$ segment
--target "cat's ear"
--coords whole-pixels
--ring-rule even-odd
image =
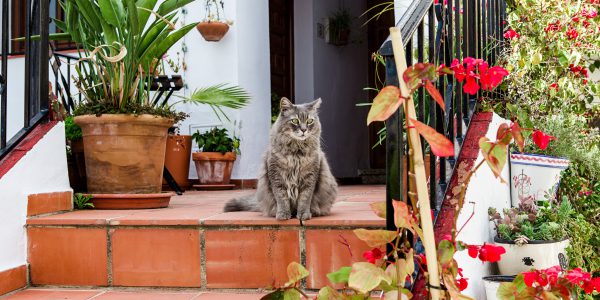
[[[293,107],[293,103],[287,98],[286,97],[282,97],[280,101],[280,110],[283,111],[289,109]]]
[[[321,98],[319,98],[313,101],[314,102],[309,103],[309,106],[314,109],[317,110],[320,108],[322,102]]]

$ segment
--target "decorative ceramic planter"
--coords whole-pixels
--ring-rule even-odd
[[[220,41],[229,30],[229,26],[227,23],[219,22],[200,22],[196,27],[206,41],[210,41],[215,42]]]
[[[491,275],[493,276],[487,276],[482,278],[483,280],[486,293],[486,300],[501,300],[497,296],[497,291],[500,286],[503,282],[512,282],[516,276]]]
[[[555,194],[559,184],[562,171],[568,168],[569,164],[569,159],[541,155],[517,153],[511,153],[510,157],[511,185],[511,203],[513,207],[517,207],[522,200],[542,201],[546,199],[546,195],[549,193]]]
[[[496,237],[495,244],[505,247],[506,252],[498,263],[499,270],[501,275],[514,275],[532,269],[544,269],[559,265],[564,268],[568,268],[568,263],[566,255],[566,247],[570,244],[568,239],[560,241],[530,241],[526,244],[520,246],[511,241],[502,240]]]
[[[121,114],[104,114],[100,116],[91,115],[77,116],[73,120],[82,128],[87,180],[88,193],[93,194],[155,194],[161,192],[165,152],[165,146],[168,129],[173,124],[173,120],[146,114],[136,116]]]
[[[188,178],[190,163],[190,159],[192,144],[192,139],[191,135],[168,135],[166,144],[165,157],[165,166],[169,171],[179,186],[184,189],[189,188],[189,182]],[[163,179],[163,185],[167,184]]]
[[[221,153],[217,152],[194,152],[192,155],[196,168],[200,185],[226,185],[230,183],[231,174],[236,157],[236,153],[232,152]]]

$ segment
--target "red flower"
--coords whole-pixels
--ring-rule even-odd
[[[479,65],[480,81],[483,89],[491,91],[492,89],[496,87],[502,82],[503,78],[509,74],[509,72],[503,68],[499,66],[494,66],[488,69],[488,64],[484,62]]]
[[[547,32],[553,31],[557,31],[560,30],[561,26],[560,25],[560,21],[555,22],[557,23],[552,23],[548,24],[546,28],[544,30]]]
[[[572,19],[572,21],[576,22],[576,23],[580,21],[580,20],[578,16],[574,16]]]
[[[479,251],[481,247],[477,245],[469,245],[468,248],[468,255],[473,258],[477,258]]]
[[[538,271],[533,271],[529,272],[525,272],[521,273],[523,276],[524,282],[528,287],[532,287],[534,283],[538,281],[539,277],[539,275]]]
[[[556,83],[551,84],[549,87],[552,89],[556,89],[554,90],[558,91],[558,84]]]
[[[455,281],[457,288],[458,286],[459,291],[461,291],[465,290],[468,286],[468,282],[466,278],[462,278],[462,277],[456,280]]]
[[[542,150],[545,150],[551,140],[556,140],[556,138],[552,136],[548,135],[543,132],[539,130],[535,130],[532,135],[533,142]]]
[[[583,85],[587,85],[588,81],[589,80],[585,79],[583,81]]]
[[[591,279],[591,274],[586,272],[582,272],[581,268],[576,268],[571,270],[570,270],[565,274],[565,278],[571,283],[576,284],[580,286],[582,286],[584,281],[587,281]]]
[[[589,11],[585,9],[581,11],[581,15],[589,19],[594,18],[597,16],[597,11],[595,9],[591,8]]]
[[[573,28],[569,28],[569,30],[567,30],[566,34],[569,40],[570,39],[575,39],[577,38],[579,33],[578,32],[577,30]]]
[[[503,246],[498,246],[490,244],[484,244],[481,248],[479,252],[479,259],[485,262],[485,261],[492,262],[497,262],[501,260],[501,255],[507,252],[506,251]]]
[[[419,253],[421,254],[418,254],[418,256],[420,260],[422,266],[426,268],[427,264],[427,260],[425,255],[423,253]]]
[[[586,28],[587,28],[591,25],[589,21],[585,20],[582,22],[582,23],[585,29]]]
[[[508,29],[504,34],[504,38],[511,40],[515,38],[519,38],[520,36],[517,32],[512,29]]]
[[[368,261],[373,264],[375,264],[375,262],[383,257],[383,252],[378,248],[374,248],[371,250],[367,251],[363,253],[363,257]]]
[[[479,89],[480,87],[477,83],[474,77],[467,77],[467,79],[465,84],[463,87],[463,91],[468,94],[473,95],[475,95]]]

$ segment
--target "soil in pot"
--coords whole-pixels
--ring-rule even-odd
[[[487,276],[482,278],[484,283],[486,294],[486,299],[489,300],[499,300],[496,295],[497,295],[497,291],[502,282],[511,282],[514,280],[515,276],[492,275],[493,276]]]
[[[190,159],[192,144],[192,139],[191,135],[169,135],[167,138],[165,154],[165,166],[169,171],[179,186],[183,189],[189,188],[189,182],[188,178],[190,163]],[[163,186],[167,185],[166,181],[163,180]]]
[[[504,246],[506,252],[498,263],[500,274],[505,275],[513,275],[533,269],[544,269],[559,265],[564,268],[568,268],[568,263],[566,255],[566,249],[570,243],[568,239],[560,241],[530,241],[526,244],[522,245],[518,245],[511,241],[502,240],[496,237],[494,241],[496,245]]]
[[[229,26],[227,23],[219,22],[200,22],[196,27],[206,41],[210,41],[215,42],[220,41],[229,30]]]
[[[226,185],[230,183],[231,174],[236,157],[236,153],[232,152],[221,153],[217,152],[194,152],[192,155],[196,168],[200,185]]]
[[[105,114],[100,116],[88,115],[75,117],[75,122],[82,128],[88,192],[92,194],[152,194],[161,192],[166,140],[168,129],[173,124],[173,120],[146,114],[137,116],[121,114]]]

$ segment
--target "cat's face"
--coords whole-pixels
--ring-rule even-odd
[[[318,116],[318,112],[321,102],[320,98],[312,102],[298,105],[295,105],[285,97],[281,99],[280,107],[281,111],[279,116],[280,132],[288,135],[294,139],[299,140],[305,140],[311,137],[319,137],[321,128]]]

